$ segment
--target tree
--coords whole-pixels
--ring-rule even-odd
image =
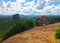
[[[41,16],[36,20],[36,24],[37,26],[41,26],[45,25],[50,24],[50,20],[48,16],[44,15],[42,16]]]
[[[31,20],[26,19],[28,20],[23,20],[15,24],[14,26],[10,27],[10,29],[8,31],[4,32],[2,36],[0,36],[1,37],[3,37],[3,41],[4,40],[8,38],[13,35],[17,34],[30,29],[34,27],[35,25],[35,21]],[[2,40],[0,37],[0,42]]]

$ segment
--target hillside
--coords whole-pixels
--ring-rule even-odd
[[[54,38],[54,33],[57,28],[60,27],[60,23],[54,23],[56,24],[45,25],[47,26],[34,27],[34,28],[21,33],[13,36],[9,38],[2,42],[3,43],[57,43],[57,41],[60,41],[60,40]]]

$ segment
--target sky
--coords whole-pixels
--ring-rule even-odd
[[[12,15],[18,13],[18,14],[29,15],[30,14],[31,15],[35,14],[33,15],[55,15],[60,14],[60,0],[0,0],[0,15]]]

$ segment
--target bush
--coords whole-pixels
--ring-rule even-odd
[[[60,28],[58,28],[55,33],[55,38],[56,38],[60,39]]]
[[[11,36],[24,31],[34,27],[35,25],[35,21],[33,20],[24,20],[17,23],[17,24],[13,26],[10,30],[6,31],[3,35],[3,40],[4,40],[10,37]]]
[[[57,21],[53,19],[50,19],[50,24],[58,23],[57,22]]]
[[[14,34],[16,31],[18,33],[29,29],[35,26],[35,24],[33,20],[25,20],[21,21],[15,25],[12,29],[13,30],[12,33],[14,30]]]

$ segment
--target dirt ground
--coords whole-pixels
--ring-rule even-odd
[[[59,39],[55,39],[54,36],[55,31],[59,26],[60,28],[60,23],[57,23],[48,25],[45,26],[35,27],[32,29],[26,31],[19,34],[17,34],[9,38],[2,42],[3,43],[56,43],[60,41]]]

